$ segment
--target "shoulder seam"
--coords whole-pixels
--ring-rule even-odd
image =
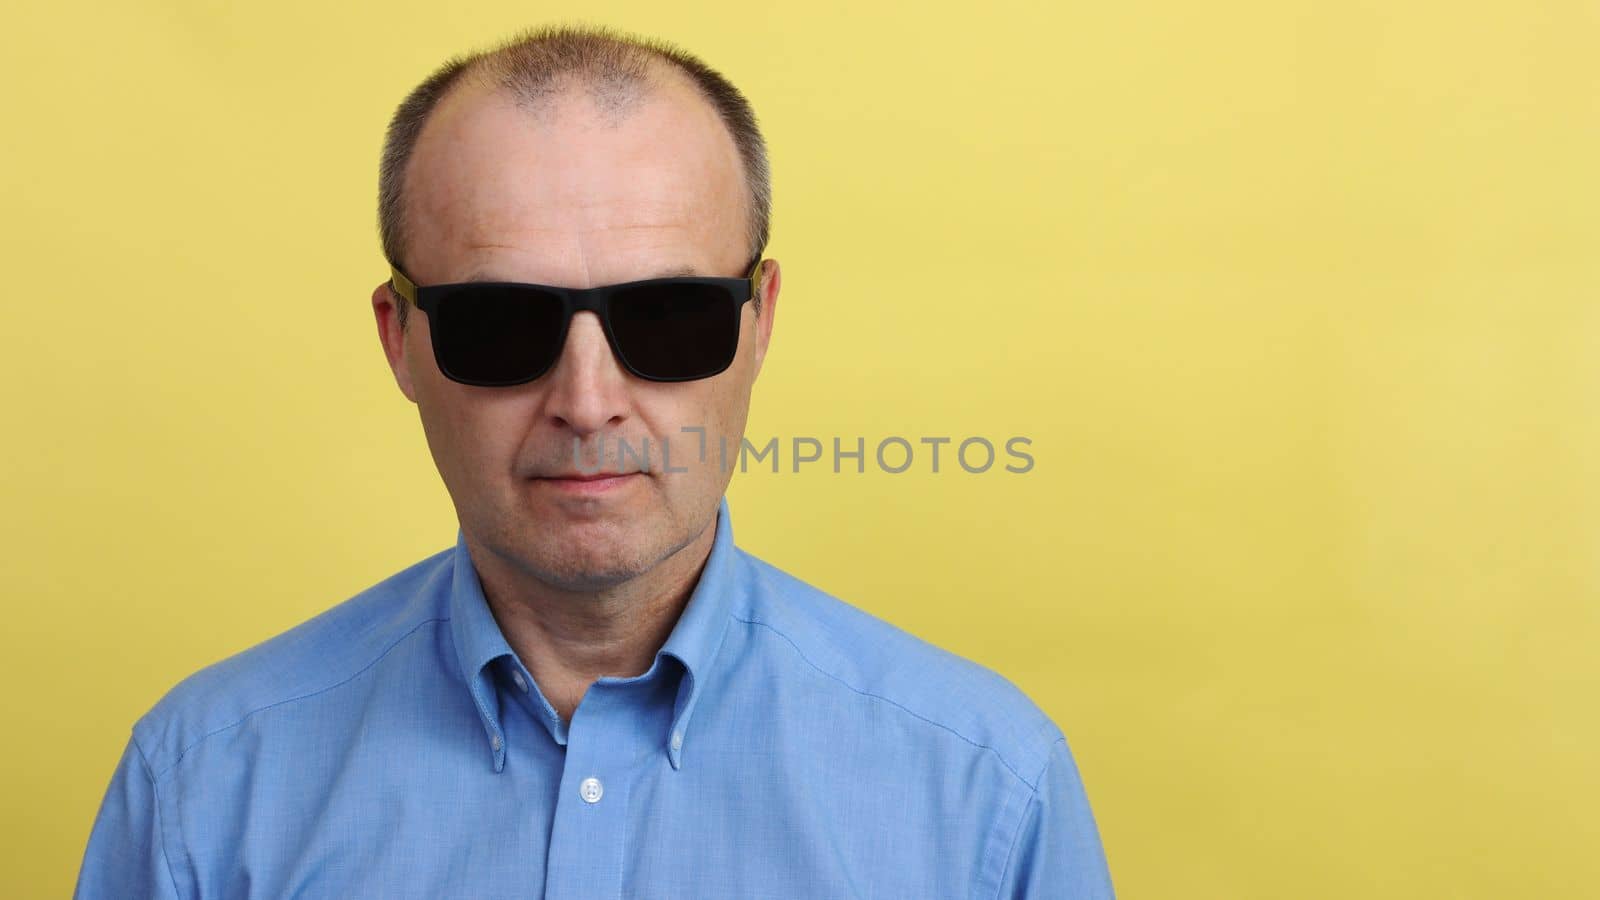
[[[763,621],[745,618],[735,615],[734,619],[753,625],[764,627],[780,637],[789,644],[800,658],[818,672],[859,694],[876,699],[899,709],[911,716],[950,733],[973,746],[991,752],[1005,769],[1031,790],[1036,791],[1037,777],[1032,785],[1014,768],[996,748],[972,740],[949,726],[926,717],[886,697],[858,688],[813,662],[789,636],[775,626]]]
[[[1009,844],[1004,863],[1000,871],[999,882],[996,887],[995,900],[1000,900],[1000,891],[1004,889],[1005,883],[1015,857],[1017,846],[1021,838],[1023,827],[1028,822],[1028,814],[1039,801],[1037,787],[1033,787],[1027,801],[1018,817],[1016,826]]]
[[[432,617],[419,622],[403,634],[364,666],[344,679],[330,685],[299,695],[270,703],[247,712],[234,722],[206,733],[184,747],[170,765],[154,775],[152,779],[159,779],[179,765],[188,752],[210,737],[236,727],[252,716],[271,708],[309,698],[334,689],[353,680],[378,663],[390,652],[422,627],[430,623],[450,621],[449,617]]]
[[[153,774],[146,754],[135,733],[130,735],[135,749],[139,755],[142,768],[146,777],[150,779],[154,813],[156,818],[156,838],[160,843],[163,860],[176,896],[183,897],[183,892],[179,889],[167,849],[167,843],[162,820],[162,812],[157,779]]]
[[[1045,755],[1045,760],[1030,787],[1030,795],[1019,817],[1007,851],[1005,861],[1000,872],[1000,883],[996,889],[996,900],[999,900],[999,891],[1004,889],[1005,879],[1016,853],[1016,849],[1021,837],[1023,827],[1027,821],[1029,811],[1039,802],[1039,792],[1038,785],[1051,762],[1050,758],[1057,744],[1064,744],[1066,739],[1064,735],[1053,741]]]

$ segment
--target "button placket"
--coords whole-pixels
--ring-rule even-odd
[[[545,888],[547,896],[620,896],[627,843],[633,824],[627,819],[630,785],[638,759],[649,758],[642,745],[636,691],[620,690],[598,682],[591,686],[568,723],[564,768],[551,832]]]

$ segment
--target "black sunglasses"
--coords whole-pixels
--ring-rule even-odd
[[[667,277],[582,289],[504,282],[464,282],[419,287],[391,261],[391,288],[428,316],[433,351],[440,371],[451,380],[475,386],[508,386],[531,382],[546,373],[559,359],[573,314],[582,310],[596,313],[614,355],[629,373],[649,381],[676,382],[703,379],[726,371],[737,354],[742,305],[758,293],[762,258],[758,253],[743,278],[705,277]]]

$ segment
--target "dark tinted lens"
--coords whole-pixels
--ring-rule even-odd
[[[729,366],[737,350],[740,307],[727,289],[714,285],[692,284],[645,285],[617,292],[611,303],[611,323],[620,354],[631,368],[647,377],[666,380],[685,380],[713,375]]]
[[[560,297],[548,292],[515,287],[469,286],[458,289],[441,298],[430,321],[438,364],[447,376],[473,384],[500,385],[521,383],[543,374],[558,357],[563,336],[563,305]]]

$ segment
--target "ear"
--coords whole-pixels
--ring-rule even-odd
[[[760,311],[756,318],[755,372],[753,378],[759,375],[769,344],[774,323],[779,292],[781,285],[781,271],[777,259],[768,259],[762,262],[762,271],[759,281],[758,295]]]
[[[394,294],[389,282],[385,281],[377,286],[371,298],[379,336],[384,352],[400,390],[411,402],[416,403],[417,399],[411,376],[410,361],[406,344],[406,333],[417,328],[417,309],[410,317],[407,332],[400,328],[397,303],[404,302]]]

